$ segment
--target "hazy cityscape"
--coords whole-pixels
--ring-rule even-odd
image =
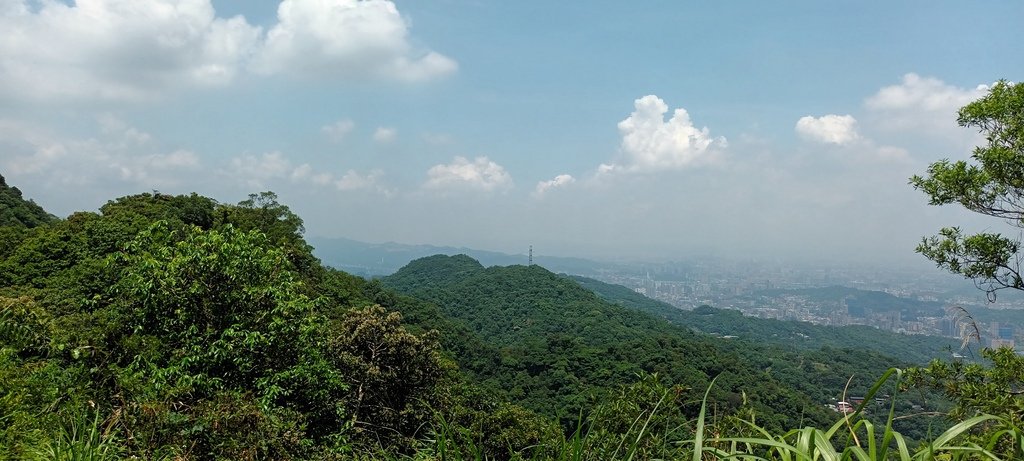
[[[1009,293],[1000,293],[995,302],[989,302],[985,293],[970,282],[943,274],[931,274],[927,271],[881,270],[870,268],[795,266],[707,259],[697,263],[669,263],[649,266],[641,272],[603,271],[593,278],[631,288],[636,292],[683,309],[692,309],[702,305],[737,310],[748,316],[784,320],[792,320],[831,326],[865,325],[900,333],[953,337],[962,337],[963,316],[975,312],[1000,312],[1004,322],[979,320],[979,332],[986,346],[1014,345],[1019,344],[1020,320],[1024,320],[1024,300]],[[864,308],[856,302],[859,293],[879,297],[879,292],[886,294],[870,308]]]

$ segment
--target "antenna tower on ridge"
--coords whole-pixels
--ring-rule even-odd
[[[533,265],[533,248],[531,244],[529,247],[528,265],[531,266]]]

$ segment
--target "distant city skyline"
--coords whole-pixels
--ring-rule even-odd
[[[0,117],[0,174],[45,208],[63,217],[76,210],[94,210],[114,197],[155,190],[175,194],[195,192],[233,203],[253,192],[271,190],[304,219],[309,236],[460,246],[522,254],[532,244],[539,253],[604,259],[669,260],[701,255],[931,266],[912,251],[920,238],[948,225],[1002,232],[1012,229],[951,207],[933,208],[906,181],[938,159],[967,159],[980,136],[955,124],[956,109],[983,94],[992,81],[1023,79],[1024,3],[1007,0],[976,6],[953,1],[840,3],[619,3],[335,0],[263,2],[235,0],[119,0],[63,1],[7,0],[0,7]]]

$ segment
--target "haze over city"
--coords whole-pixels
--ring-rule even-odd
[[[595,258],[683,258],[693,254],[930,265],[912,251],[920,238],[948,225],[1005,232],[1011,229],[952,207],[935,208],[906,182],[937,159],[966,159],[981,136],[956,124],[956,109],[981,96],[994,81],[1022,76],[1022,2],[988,2],[983,8],[961,2],[877,2],[699,3],[663,2],[293,1],[273,2],[117,0],[64,2],[0,1],[0,123],[0,171],[27,196],[58,215],[97,208],[112,197],[154,190],[175,194],[196,192],[230,203],[269,189],[305,220],[307,235],[471,247],[521,253],[531,244],[546,254]]]

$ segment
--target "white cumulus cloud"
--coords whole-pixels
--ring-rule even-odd
[[[379,78],[403,81],[420,81],[447,75],[457,71],[457,63],[450,58],[433,51],[415,49],[408,40],[409,27],[392,1],[376,0],[283,0],[278,9],[278,23],[268,31],[265,44],[252,63],[255,71],[268,74],[284,74],[317,79],[346,78],[364,79]]]
[[[231,83],[240,72],[249,70],[266,75],[288,75],[328,80],[349,79],[359,80],[376,79],[411,82],[446,76],[458,70],[456,61],[441,54],[411,45],[408,24],[390,0],[284,0],[278,5],[278,21],[267,30],[249,23],[244,16],[218,17],[211,0],[73,0],[69,2],[48,0],[0,0],[0,98],[36,101],[135,101],[156,99],[175,89],[218,86]]]
[[[450,164],[439,164],[430,168],[427,173],[428,178],[424,185],[426,189],[442,191],[456,190],[495,191],[512,187],[512,178],[503,167],[486,157],[477,157],[471,161],[464,157],[456,156]]]
[[[984,95],[988,89],[988,85],[978,85],[973,88],[963,88],[950,85],[936,78],[922,77],[912,72],[903,76],[899,84],[885,87],[865,100],[865,105],[880,121],[881,128],[893,131],[899,131],[911,129],[922,130],[937,134],[948,134],[952,130],[959,132],[956,128],[957,111],[961,107]]]
[[[0,94],[11,97],[37,99],[79,99],[136,100],[154,98],[164,89],[183,86],[204,86],[225,84],[233,79],[241,64],[259,43],[260,29],[247,23],[243,17],[218,18],[209,0],[79,0],[69,5],[57,1],[33,2],[31,8],[26,0],[6,0],[6,7],[0,10],[0,77]]]
[[[805,139],[818,142],[840,145],[848,144],[856,140],[860,137],[857,130],[857,121],[853,116],[829,114],[819,117],[806,116],[799,119],[796,124],[795,129],[798,134]]]
[[[664,117],[668,110],[668,105],[656,95],[648,95],[634,101],[635,110],[617,125],[622,136],[621,151],[623,155],[622,165],[602,165],[600,172],[609,172],[623,169],[629,171],[656,171],[670,169],[681,169],[713,162],[721,150],[728,146],[724,137],[712,138],[707,127],[699,129],[694,126],[686,110],[682,108],[675,109],[670,119],[666,121]]]
[[[388,143],[394,141],[397,137],[397,129],[390,127],[378,127],[375,131],[373,135],[374,141],[381,143]]]
[[[550,180],[538,182],[534,192],[534,197],[541,197],[548,191],[555,188],[564,187],[575,182],[575,178],[568,174],[559,174]]]
[[[972,89],[960,88],[948,84],[936,78],[922,77],[914,73],[904,75],[900,84],[888,86],[881,89],[874,95],[868,98],[865,104],[869,109],[880,110],[908,109],[912,108],[928,110],[941,110],[956,109],[980,97],[988,89],[987,85],[979,85]]]
[[[910,160],[909,153],[906,149],[892,146],[880,145],[873,139],[861,135],[858,128],[858,121],[851,115],[841,115],[830,114],[819,117],[807,116],[798,119],[794,129],[801,138],[818,143],[839,146],[833,153],[842,153],[841,159],[849,164],[862,164],[875,165],[879,163],[895,164],[900,163],[907,164]],[[820,152],[821,148],[817,146],[816,151]]]

